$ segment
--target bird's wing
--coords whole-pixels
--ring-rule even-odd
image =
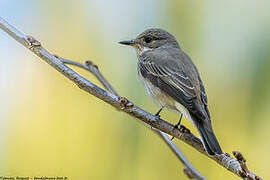
[[[152,54],[145,54],[140,56],[139,64],[139,68],[141,75],[170,96],[175,100],[187,108],[190,114],[194,124],[198,130],[203,142],[205,148],[208,153],[212,155],[217,154],[221,154],[222,151],[212,129],[209,111],[207,107],[207,99],[204,87],[198,72],[196,68],[189,57],[179,50],[179,52],[166,49],[166,52],[152,52]]]
[[[196,82],[192,82],[190,77],[185,72],[184,66],[180,66],[178,62],[169,58],[174,58],[176,57],[168,56],[160,56],[158,57],[152,54],[151,56],[147,55],[140,57],[139,65],[139,69],[143,77],[149,80],[153,84],[157,86],[166,93],[178,102],[186,107],[189,111],[191,113],[201,119],[205,119],[204,107],[201,107],[201,103],[198,102],[204,101],[207,105],[207,100],[204,89],[201,93],[200,86],[199,76]],[[206,97],[201,97],[200,93],[204,94]],[[165,60],[161,60],[160,57],[165,57]],[[159,58],[158,62],[155,58]]]
[[[198,76],[200,85],[200,91],[201,99],[204,105],[204,108],[206,112],[209,119],[210,119],[210,113],[208,109],[208,100],[205,90],[204,86],[200,77],[201,76]]]

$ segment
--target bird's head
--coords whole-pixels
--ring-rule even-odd
[[[176,40],[173,35],[164,30],[156,28],[152,28],[145,31],[135,38],[135,39],[123,41],[119,42],[120,44],[132,46],[137,49],[138,54],[141,54],[146,51],[161,47],[179,47],[179,46]]]

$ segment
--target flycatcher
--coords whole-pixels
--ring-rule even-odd
[[[161,108],[156,114],[158,116],[162,109],[165,107],[170,110],[180,114],[180,119],[176,127],[180,126],[182,115],[196,127],[200,135],[205,149],[209,155],[222,154],[222,151],[213,131],[211,123],[210,114],[207,105],[207,98],[203,84],[197,69],[188,55],[184,53],[173,35],[161,29],[153,28],[145,31],[136,38],[136,39],[118,42],[121,44],[133,46],[136,50],[138,59],[138,74],[148,94]]]

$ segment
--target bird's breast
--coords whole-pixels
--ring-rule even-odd
[[[192,119],[188,110],[181,104],[168,95],[159,88],[151,83],[148,79],[143,76],[141,71],[139,69],[138,74],[146,90],[148,95],[152,98],[157,105],[165,107],[169,110],[178,113],[182,113],[186,119],[192,123]]]
[[[139,74],[138,72],[141,82],[142,80],[143,86],[144,86],[146,90],[148,95],[154,100],[154,102],[160,106],[162,106],[168,108],[168,109],[173,111],[177,110],[175,104],[176,101],[171,97],[169,96],[165,93],[159,88],[151,83],[148,79],[143,77],[140,71],[139,70]]]

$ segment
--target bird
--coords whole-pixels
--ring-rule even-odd
[[[135,47],[138,60],[137,67],[139,77],[147,92],[147,93],[160,108],[158,112],[154,115],[159,116],[164,107],[171,111],[178,113],[180,116],[180,120],[175,126],[177,129],[181,124],[182,115],[196,127],[201,138],[204,147],[207,153],[212,156],[223,153],[214,132],[212,127],[207,97],[204,86],[198,71],[191,59],[181,48],[175,37],[165,30],[158,28],[150,28],[138,35],[135,39],[120,41],[120,44]]]

